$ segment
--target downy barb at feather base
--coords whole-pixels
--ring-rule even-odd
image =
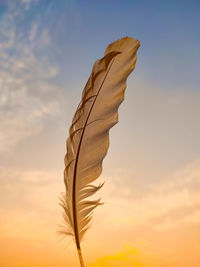
[[[126,81],[128,76],[134,69],[136,62],[136,52],[140,45],[139,41],[129,37],[125,37],[110,44],[105,51],[104,57],[95,62],[90,76],[82,94],[82,100],[78,106],[73,118],[72,123],[69,129],[69,136],[67,140],[67,152],[65,158],[64,180],[66,191],[62,196],[61,201],[61,205],[64,210],[64,216],[65,224],[60,232],[63,234],[73,237],[77,248],[81,267],[84,266],[80,244],[83,237],[88,228],[89,223],[92,217],[93,211],[97,206],[102,204],[99,199],[95,200],[87,199],[97,192],[103,185],[95,186],[90,184],[99,177],[102,171],[102,162],[107,152],[109,145],[109,129],[115,125],[118,121],[118,108],[124,98],[124,93],[126,86]]]

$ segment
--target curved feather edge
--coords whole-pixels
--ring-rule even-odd
[[[60,205],[63,207],[64,213],[63,215],[65,224],[60,232],[66,235],[73,236],[78,250],[80,252],[80,243],[85,233],[88,229],[92,217],[93,211],[96,207],[102,204],[100,199],[94,200],[85,200],[100,190],[103,184],[97,186],[90,184],[98,178],[102,171],[102,162],[107,152],[109,145],[109,129],[115,125],[118,121],[118,108],[124,98],[124,93],[126,86],[126,81],[128,76],[134,69],[136,62],[136,52],[140,45],[139,41],[129,37],[125,37],[109,45],[106,50],[103,58],[95,62],[90,76],[82,94],[82,100],[78,106],[73,118],[72,123],[69,129],[69,136],[67,140],[67,152],[65,156],[65,161],[64,180],[66,191],[62,196]]]

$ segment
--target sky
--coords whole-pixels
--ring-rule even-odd
[[[62,211],[59,205],[59,196],[64,190],[63,176],[65,144],[72,118],[81,97],[82,90],[91,72],[92,66],[95,60],[102,57],[106,46],[117,39],[128,36],[138,39],[141,45],[135,70],[128,79],[125,100],[119,108],[119,122],[110,132],[110,143],[109,152],[103,163],[103,171],[98,181],[106,181],[99,194],[105,204],[96,209],[91,228],[86,235],[82,244],[83,256],[87,267],[198,267],[200,263],[200,129],[199,121],[200,107],[200,74],[200,33],[200,5],[199,1],[109,0],[59,0],[1,0],[0,5],[0,203],[0,266],[7,267],[78,267],[79,263],[75,246],[70,239],[64,239],[56,233],[62,223]]]

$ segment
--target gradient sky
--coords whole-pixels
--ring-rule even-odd
[[[138,59],[135,71],[128,80],[125,100],[119,111],[119,122],[110,132],[110,145],[109,152],[104,162],[104,169],[100,179],[106,183],[99,193],[105,203],[95,211],[92,227],[86,235],[82,247],[86,266],[95,267],[200,267],[200,127],[199,123],[200,105],[200,51],[200,5],[199,1],[169,0],[165,1],[133,0],[78,0],[1,0],[0,5],[0,200],[0,267],[79,267],[74,243],[66,239],[60,241],[61,237],[57,236],[58,225],[62,223],[62,211],[58,204],[59,195],[64,189],[63,178],[65,143],[72,117],[80,100],[82,90],[90,74],[94,61],[102,56],[107,45],[115,40],[128,35],[141,41],[141,46],[138,52]]]

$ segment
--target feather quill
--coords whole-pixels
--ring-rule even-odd
[[[109,129],[115,125],[118,121],[118,108],[124,98],[124,93],[126,86],[126,81],[128,76],[134,69],[136,62],[136,52],[140,45],[139,41],[129,37],[125,37],[110,44],[105,51],[104,57],[94,63],[92,72],[84,89],[82,95],[82,100],[78,106],[73,118],[72,123],[69,129],[69,136],[67,140],[67,151],[65,159],[64,181],[66,190],[61,199],[61,205],[64,210],[64,215],[65,225],[61,232],[74,238],[78,253],[81,267],[84,266],[80,244],[83,237],[88,228],[89,223],[92,217],[93,211],[97,206],[101,205],[100,199],[94,200],[87,199],[100,189],[103,184],[97,186],[90,184],[99,177],[102,171],[102,162],[107,152],[109,145]]]

